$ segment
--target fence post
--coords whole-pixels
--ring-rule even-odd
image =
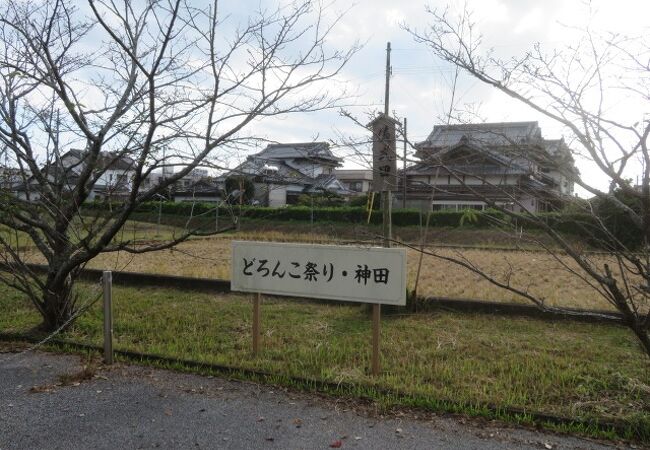
[[[104,316],[103,314],[104,332],[104,363],[109,365],[113,363],[113,328],[112,305],[112,271],[103,271],[102,279],[103,291],[103,308]]]

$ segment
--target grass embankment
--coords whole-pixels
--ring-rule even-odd
[[[114,291],[114,327],[116,348],[276,373],[278,382],[291,384],[289,376],[348,383],[360,386],[355,393],[375,397],[384,406],[404,405],[490,415],[479,405],[490,404],[564,416],[580,420],[623,421],[638,435],[650,440],[650,364],[631,334],[623,327],[567,322],[553,323],[532,319],[439,312],[423,314],[385,317],[382,323],[382,374],[375,379],[368,374],[370,355],[370,319],[363,306],[322,304],[265,298],[262,309],[263,349],[258,357],[251,355],[251,297],[243,295],[211,295],[160,289],[136,289],[115,286]],[[38,323],[38,317],[20,294],[3,287],[0,291],[0,331],[17,331],[26,329]],[[102,326],[100,305],[94,305],[63,338],[80,342],[101,345]],[[398,391],[407,396],[393,397],[373,391],[373,387]],[[93,297],[99,288],[84,285],[85,298]],[[459,411],[449,405],[462,405]]]

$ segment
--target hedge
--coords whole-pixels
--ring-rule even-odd
[[[368,213],[365,207],[344,206],[340,207],[325,207],[291,206],[279,208],[242,206],[242,216],[249,219],[287,221],[312,221],[312,213],[314,222],[338,222],[362,224],[367,222]],[[523,221],[517,222],[501,212],[492,210],[484,211],[437,211],[430,214],[429,224],[433,227],[458,227],[462,225],[478,228],[485,228],[503,225],[510,223],[525,230],[541,230],[542,226],[533,222]],[[558,232],[589,237],[595,243],[603,238],[603,233],[593,216],[579,213],[541,213],[536,216],[542,219],[552,228]],[[163,214],[188,217],[191,213],[194,217],[214,215],[215,204],[211,203],[169,202],[148,202],[140,205],[135,212],[157,214],[160,207]],[[392,215],[392,223],[396,226],[416,226],[426,221],[426,215],[421,215],[420,209],[394,209]],[[108,204],[101,202],[86,204],[87,209],[108,211]],[[370,223],[377,225],[382,223],[382,211],[373,211]],[[230,215],[232,210],[226,206],[220,206],[220,216],[226,217]],[[235,214],[238,214],[239,207],[234,205]],[[113,209],[120,208],[117,203]]]
[[[311,221],[313,216],[313,221],[324,222],[341,222],[362,224],[367,222],[368,213],[365,207],[342,206],[338,207],[322,207],[312,208],[308,206],[291,206],[280,208],[242,206],[242,216],[246,218],[285,221]],[[211,203],[171,202],[147,202],[138,206],[136,212],[157,214],[160,208],[162,214],[168,215],[189,216],[214,215],[215,205]],[[426,215],[421,215],[420,209],[394,209],[392,215],[392,223],[397,226],[415,226],[426,220]],[[438,211],[430,214],[430,226],[437,227],[456,227],[460,225],[465,212]],[[476,227],[485,227],[494,226],[497,221],[508,220],[505,215],[497,211],[490,211],[482,212],[476,211],[471,220],[463,220],[464,224]],[[93,202],[84,206],[88,209],[104,211],[109,209],[105,202]],[[370,224],[382,224],[382,212],[373,210]],[[231,213],[231,207],[221,206],[219,213],[225,217]],[[113,209],[118,209],[120,204],[114,204]],[[235,213],[239,210],[239,206],[234,206]]]

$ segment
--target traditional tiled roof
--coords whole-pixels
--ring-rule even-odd
[[[274,160],[275,159],[314,159],[328,161],[334,164],[339,165],[342,159],[334,156],[329,147],[329,143],[325,142],[309,142],[307,143],[286,143],[270,144],[261,152],[255,155],[254,158]]]
[[[218,183],[216,179],[204,179],[206,178],[198,180],[186,187],[179,188],[174,190],[175,195],[193,195],[206,194],[217,194],[222,192],[222,190]]]
[[[133,170],[136,162],[128,156],[122,155],[118,152],[112,152],[106,151],[99,154],[96,166],[98,170],[106,169],[115,170],[125,170],[123,171]],[[81,164],[78,163],[86,157],[87,152],[83,150],[71,149],[62,155],[60,159],[61,161],[71,158],[78,160],[72,165],[81,168]]]
[[[458,148],[465,147],[498,163],[509,173],[526,173],[535,165],[552,170],[561,170],[566,173],[578,174],[570,149],[562,139],[544,139],[541,134],[541,130],[537,122],[509,122],[451,125],[436,125],[426,140],[417,144],[416,156],[422,161],[408,169],[407,173],[424,172],[447,154],[451,153]],[[488,171],[480,173],[489,174],[489,167],[482,167]],[[467,172],[473,171],[469,166]],[[498,173],[505,173],[501,169]]]
[[[537,122],[532,121],[530,122],[509,122],[453,125],[436,125],[426,140],[418,144],[418,147],[437,148],[443,148],[453,146],[464,140],[477,143],[484,146],[509,146],[519,144],[527,144],[538,143],[542,141],[540,128]]]

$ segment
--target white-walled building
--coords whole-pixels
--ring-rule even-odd
[[[336,169],[334,173],[336,177],[343,186],[345,188],[353,195],[360,195],[367,194],[372,188],[373,175],[371,169]]]

